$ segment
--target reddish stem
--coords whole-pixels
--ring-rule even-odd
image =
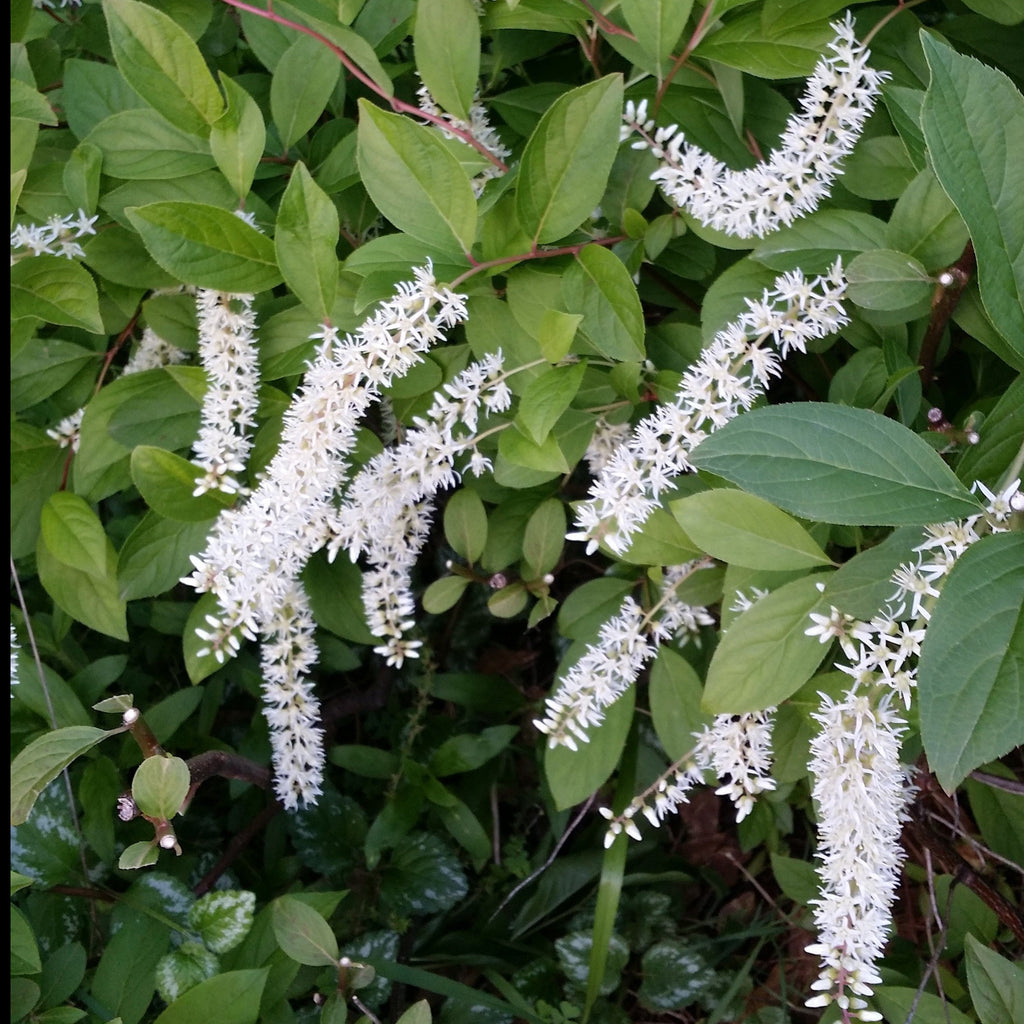
[[[607,16],[602,13],[587,0],[578,0],[592,15],[595,22],[602,31],[609,35],[618,35],[636,42],[636,36],[632,33],[611,21]]]
[[[619,235],[598,239],[591,239],[583,242],[551,249],[538,249],[535,244],[529,252],[480,262],[468,256],[473,267],[460,275],[450,283],[449,287],[455,288],[466,280],[484,270],[499,266],[535,259],[547,258],[565,255],[577,255],[586,245],[613,245],[625,240],[628,236]]]
[[[673,62],[672,67],[659,87],[655,96],[653,111],[655,117],[659,110],[665,94],[673,78],[702,39],[714,5],[714,0],[710,0],[702,13],[695,29],[683,51]]]
[[[395,112],[406,113],[432,123],[469,144],[503,172],[508,171],[508,166],[492,153],[469,132],[455,127],[441,116],[432,114],[402,100],[386,91],[359,67],[344,50],[320,33],[300,23],[287,19],[268,8],[261,8],[239,0],[222,0],[228,5],[307,35],[322,43],[335,54],[349,73],[375,94],[387,101]]]

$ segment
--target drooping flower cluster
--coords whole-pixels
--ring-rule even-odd
[[[18,224],[11,234],[11,246],[13,250],[27,250],[12,253],[11,260],[12,264],[25,257],[45,254],[61,256],[69,259],[82,258],[85,254],[78,240],[84,237],[97,234],[94,228],[98,215],[89,216],[81,208],[76,215],[52,216],[43,224]]]
[[[497,162],[487,163],[471,180],[474,194],[479,197],[488,181],[501,176],[506,172],[499,164],[511,156],[511,150],[505,145],[489,121],[487,111],[477,96],[468,108],[469,120],[463,120],[441,110],[426,86],[422,85],[417,91],[418,107],[424,112],[442,119],[454,129],[470,134]],[[463,140],[456,134],[439,127],[445,137]]]
[[[408,657],[417,657],[420,642],[404,636],[411,627],[414,607],[410,572],[429,532],[435,494],[459,482],[456,460],[469,450],[468,470],[478,476],[491,465],[476,447],[479,416],[507,410],[513,397],[505,381],[503,358],[499,351],[471,364],[440,391],[424,417],[414,418],[415,425],[402,443],[376,456],[355,478],[337,514],[331,518],[328,551],[331,561],[342,547],[355,559],[364,552],[373,567],[363,575],[363,597],[370,631],[385,642],[375,650],[397,667]]]
[[[284,764],[301,742],[291,731],[303,717],[316,717],[316,702],[310,690],[300,690],[297,684],[317,658],[309,616],[297,592],[299,574],[311,555],[327,543],[333,496],[342,486],[360,420],[382,388],[406,373],[443,332],[467,316],[462,297],[437,286],[429,266],[414,271],[414,281],[398,284],[394,297],[384,304],[351,335],[342,336],[327,324],[315,337],[322,342],[284,419],[281,445],[247,502],[221,513],[201,557],[193,557],[195,572],[184,580],[198,591],[213,591],[220,607],[218,615],[208,617],[209,628],[198,634],[208,643],[205,651],[224,661],[239,649],[238,633],[253,640],[259,631],[273,650],[264,653],[266,663],[282,665],[290,681],[286,687],[274,675],[263,680],[270,721],[276,763]],[[320,778],[300,765],[295,775],[276,779],[277,794],[287,808],[315,798]],[[290,693],[300,695],[301,715],[292,713]]]
[[[819,938],[808,950],[822,958],[822,969],[809,1006],[821,1007],[836,1001],[845,1020],[881,1020],[881,1015],[868,1008],[864,998],[880,980],[875,964],[886,946],[894,901],[904,854],[898,842],[906,806],[912,792],[899,758],[900,738],[907,727],[896,702],[909,710],[916,685],[917,663],[931,615],[931,606],[957,559],[985,533],[1003,532],[1016,503],[1024,509],[1017,480],[996,495],[979,483],[974,486],[987,498],[986,511],[962,521],[931,525],[915,550],[916,560],[901,566],[892,577],[897,589],[888,606],[868,622],[860,622],[832,607],[828,615],[814,614],[806,633],[826,642],[838,641],[850,664],[837,666],[854,680],[850,690],[837,702],[826,696],[815,718],[822,728],[811,744],[813,793],[818,808],[821,896],[813,902]]]
[[[229,494],[239,494],[243,488],[237,476],[245,470],[252,443],[251,432],[255,424],[258,405],[259,370],[252,295],[241,294],[235,295],[211,289],[199,289],[196,294],[198,325],[198,350],[202,366],[210,382],[203,401],[199,435],[193,446],[193,460],[206,472],[198,480],[194,492],[197,496],[215,488]]]
[[[677,811],[680,804],[688,802],[689,791],[704,782],[707,772],[720,784],[716,794],[729,796],[737,810],[737,822],[742,821],[753,809],[757,796],[776,787],[775,780],[771,777],[772,749],[771,741],[775,707],[757,712],[717,716],[712,724],[694,735],[697,742],[693,750],[675,763],[646,790],[634,798],[621,814],[617,815],[607,808],[601,808],[601,813],[609,822],[605,837],[605,847],[610,846],[617,836],[624,833],[637,840],[642,838],[634,819],[639,811],[656,827]]]
[[[586,651],[559,682],[555,691],[545,702],[545,717],[534,722],[535,727],[547,736],[549,747],[561,745],[577,750],[577,741],[589,742],[588,729],[602,722],[607,708],[622,696],[635,681],[646,664],[656,653],[660,643],[673,637],[695,636],[702,625],[709,625],[714,622],[704,607],[687,605],[676,596],[677,587],[694,572],[710,564],[703,560],[669,568],[665,573],[662,597],[652,610],[646,613],[632,597],[626,597],[618,613],[600,627],[598,643],[588,646]]]
[[[594,430],[583,457],[592,475],[597,476],[607,465],[619,447],[628,440],[631,428],[629,422],[611,423],[602,415],[596,419]]]
[[[780,370],[780,356],[765,344],[770,338],[784,358],[790,349],[803,352],[807,341],[829,335],[848,321],[841,303],[846,285],[839,260],[828,273],[807,281],[798,270],[781,275],[758,301],[747,300],[748,310],[719,332],[685,375],[675,398],[638,423],[627,440],[612,455],[590,489],[590,498],[576,509],[577,531],[567,537],[585,541],[592,552],[602,539],[619,555],[627,551],[632,536],[643,524],[677,476],[691,468],[688,455],[704,438],[753,404]]]
[[[800,112],[790,117],[782,134],[780,147],[772,152],[767,161],[737,172],[686,140],[676,125],[658,128],[647,117],[646,102],[626,104],[623,139],[639,132],[634,148],[649,149],[662,163],[652,176],[670,203],[687,211],[702,224],[740,238],[761,237],[816,209],[841,171],[841,161],[850,154],[874,106],[886,74],[868,67],[869,52],[855,38],[851,16],[834,24],[836,38],[828,45],[832,53],[819,60],[800,99]]]
[[[864,999],[881,980],[874,965],[887,944],[890,916],[903,859],[899,838],[909,792],[899,757],[900,739],[906,724],[891,707],[892,693],[875,700],[868,694],[854,690],[838,703],[825,698],[821,709],[813,716],[821,728],[811,742],[813,794],[819,810],[819,844],[821,895],[813,901],[819,940],[807,950],[822,958],[823,970],[812,987],[819,992],[807,1002],[811,1006],[825,1006],[835,1000],[843,1012],[863,1020],[881,1020],[881,1015],[869,1010]]]

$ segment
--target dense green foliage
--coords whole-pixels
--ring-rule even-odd
[[[1024,20],[1016,0],[920,0],[897,4],[799,0],[86,0],[81,4],[11,2],[12,1021],[222,1024],[367,1021],[460,1024],[841,1020],[841,1003],[811,1010],[821,825],[829,805],[809,769],[825,712],[855,681],[845,621],[913,630],[913,682],[871,679],[869,718],[899,708],[900,760],[919,769],[895,810],[906,819],[890,937],[869,1006],[890,1022],[1008,1024],[1024,1019],[1024,773],[1024,514],[1012,487],[1024,464]],[[716,404],[697,439],[666,446],[667,478],[628,535],[590,490],[615,447],[679,397],[728,332],[779,368],[741,400]],[[398,513],[373,520],[373,460],[425,436],[463,377],[502,352],[491,396],[422,469],[449,472],[414,500],[438,509],[406,555],[412,614],[363,609]],[[765,223],[785,201],[739,184],[789,159],[780,140],[849,9],[856,39],[870,39],[859,121],[796,176],[824,175],[820,197]],[[337,411],[307,365],[331,357],[332,331],[366,342],[373,314],[437,333],[429,350],[389,353],[400,367],[379,386],[344,377],[358,421],[323,476],[290,489],[282,469],[302,415],[313,432]],[[238,619],[197,565],[273,484],[301,523],[292,576],[279,568],[294,537],[266,518],[263,550],[239,544],[240,591],[281,581],[280,624],[243,591]],[[774,713],[773,764],[756,791],[728,792],[718,763],[691,760],[701,730]],[[607,625],[633,608],[647,645],[617,694],[576,729],[550,698],[582,688],[628,640]],[[900,583],[910,622],[882,614],[902,567],[929,557],[927,526],[967,520],[969,537],[941,571]],[[223,382],[203,347],[218,311],[247,344],[253,367]],[[680,128],[707,161],[673,193],[667,132],[655,137],[646,117]],[[417,270],[466,299],[449,317],[400,305]],[[326,763],[295,768],[296,789],[281,788],[287,731],[305,732]],[[202,449],[219,388],[238,464]],[[712,782],[666,813],[651,810],[678,769]],[[363,500],[369,510],[358,543],[327,521]],[[313,697],[278,699],[268,663]],[[723,228],[712,207],[735,184],[737,213]],[[678,601],[692,618],[658,633]],[[656,471],[638,456],[640,490]]]

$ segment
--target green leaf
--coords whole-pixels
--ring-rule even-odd
[[[588,798],[605,783],[618,763],[627,740],[632,720],[636,694],[635,687],[631,687],[606,709],[603,721],[588,730],[589,742],[579,743],[576,752],[564,746],[547,747],[544,752],[544,775],[557,809],[564,810],[577,805]],[[568,666],[567,659],[560,668],[560,675]]]
[[[336,55],[319,40],[303,34],[298,36],[281,57],[271,79],[270,96],[271,113],[283,145],[288,149],[312,128],[322,113],[338,81],[341,65]]]
[[[158,754],[144,759],[134,774],[132,782],[132,794],[135,802],[144,815],[159,819],[170,819],[178,813],[190,787],[191,779],[188,765],[181,758]]]
[[[12,76],[10,80],[10,115],[12,119],[23,119],[50,126],[56,126],[58,122],[56,115],[44,96],[26,83]]]
[[[704,1005],[713,1005],[712,999],[717,1002],[719,977],[698,942],[692,939],[688,941],[676,940],[657,941],[647,949],[642,960],[643,981],[638,992],[638,997],[642,1005],[656,1011],[682,1010],[699,1000]]]
[[[809,905],[810,901],[818,896],[820,881],[814,864],[804,860],[771,854],[770,858],[774,876],[780,887],[786,896],[803,906]]]
[[[253,925],[256,896],[253,892],[241,890],[219,890],[204,895],[193,904],[189,911],[189,924],[200,936],[207,947],[215,953],[225,953],[241,943]]]
[[[887,247],[905,253],[930,268],[944,268],[958,259],[969,239],[967,228],[953,204],[930,170],[922,170],[899,198],[889,220],[887,231]]]
[[[86,142],[82,142],[73,151],[65,164],[62,177],[65,192],[73,205],[89,213],[95,212],[99,196],[101,171],[103,156],[98,148]]]
[[[566,530],[565,506],[559,498],[551,498],[541,503],[530,516],[523,535],[524,578],[531,579],[542,577],[553,570],[561,558]]]
[[[844,187],[860,198],[875,200],[885,200],[899,197],[916,175],[917,169],[913,163],[906,147],[898,136],[890,135],[873,137],[861,140],[846,161],[842,180]]]
[[[633,583],[629,580],[614,578],[599,578],[582,584],[569,594],[563,603],[558,616],[558,628],[561,635],[571,640],[591,640],[598,632],[600,626],[619,611],[625,598],[633,589]]]
[[[885,985],[879,986],[871,1001],[875,1008],[883,1013],[885,1020],[903,1022],[910,1018],[917,1024],[972,1024],[972,1019],[954,1007],[948,998],[938,996],[913,988]]]
[[[328,756],[331,763],[364,777],[383,779],[389,779],[399,771],[400,765],[398,755],[391,751],[358,744],[348,744],[331,747]]]
[[[841,566],[838,571],[830,576],[823,593],[825,600],[845,613],[867,621],[883,608],[893,594],[892,574],[901,564],[915,559],[914,548],[923,541],[920,527],[908,526],[896,530],[881,542],[859,553]]]
[[[148,251],[163,269],[188,284],[239,294],[253,294],[270,289],[281,282],[282,276],[275,262],[274,244],[271,240],[227,210],[199,203],[180,201],[165,201],[126,209],[126,215],[141,236]]]
[[[10,909],[11,926],[10,935],[10,974],[13,976],[39,973],[42,968],[38,946],[31,926],[19,909],[12,905]]]
[[[11,764],[11,826],[17,826],[27,821],[37,797],[48,784],[68,765],[112,733],[89,726],[73,726],[48,732],[34,740],[18,753]]]
[[[1006,467],[1010,464],[1020,445],[1020,440],[1024,435],[1024,374],[1012,381],[993,409],[989,412],[981,429],[979,443],[966,449],[956,467],[958,477],[965,482],[981,481],[994,488]]]
[[[453,736],[443,742],[430,759],[430,771],[439,778],[475,770],[496,756],[509,745],[519,731],[517,725],[504,725],[485,728],[479,733],[467,733]]]
[[[621,9],[629,27],[641,47],[651,55],[659,66],[668,59],[679,41],[693,5],[691,0],[622,0]]]
[[[417,5],[413,39],[416,65],[420,78],[440,107],[463,121],[469,121],[469,108],[473,100],[480,68],[480,35],[479,16],[470,0],[421,0]]]
[[[965,940],[966,965],[970,995],[981,1024],[1011,1024],[1024,1018],[1024,970],[977,941],[972,935],[968,934]]]
[[[23,317],[34,317],[50,323],[82,328],[91,334],[103,334],[103,325],[99,311],[97,290],[91,275],[75,262],[58,256],[43,254],[20,260],[10,268],[11,297],[11,320]]]
[[[216,975],[220,969],[220,962],[218,957],[204,946],[195,942],[184,942],[176,949],[162,958],[155,967],[155,981],[159,995],[166,1003],[172,1003],[191,988]]]
[[[503,587],[488,598],[487,605],[488,611],[493,615],[499,618],[513,618],[523,611],[528,602],[528,593],[523,583],[517,581]]]
[[[822,574],[815,574],[788,583],[764,597],[733,621],[722,637],[709,666],[702,707],[713,714],[737,714],[756,711],[779,704],[794,693],[812,676],[827,653],[827,646],[819,643],[817,637],[806,635],[810,614],[822,601],[816,585],[828,578]]]
[[[923,30],[920,37],[932,75],[922,108],[921,123],[935,175],[959,211],[975,244],[982,300],[996,327],[1019,354],[1024,351],[1024,211],[1024,99],[1005,75],[949,48]]]
[[[702,551],[683,531],[676,519],[663,509],[655,509],[632,539],[629,547],[620,559],[626,562],[639,565],[676,565],[701,556]]]
[[[479,560],[486,544],[488,530],[486,513],[482,502],[476,491],[467,486],[453,493],[445,508],[444,515],[444,524],[445,536],[453,550],[472,564]]]
[[[544,443],[555,424],[570,404],[578,391],[586,369],[586,363],[579,362],[566,366],[552,367],[533,379],[523,391],[515,422],[532,441],[539,445]]]
[[[127,180],[167,179],[184,177],[213,167],[215,162],[206,139],[180,129],[154,111],[146,109],[131,109],[112,114],[97,124],[85,139],[84,144],[93,147],[102,154],[102,170],[105,175]]]
[[[422,595],[421,602],[425,611],[430,614],[441,614],[454,606],[458,601],[471,581],[470,577],[462,576],[445,576],[430,583]]]
[[[739,15],[718,31],[709,34],[694,50],[694,56],[710,59],[759,77],[773,79],[806,76],[810,74],[833,35],[827,18],[792,27],[782,23],[765,27],[760,10]]]
[[[966,6],[993,21],[1006,25],[1015,25],[1024,20],[1024,14],[1014,0],[965,0]]]
[[[223,973],[202,982],[187,991],[157,1017],[153,1024],[191,1024],[204,1020],[215,1021],[219,1024],[255,1024],[259,1018],[261,996],[270,968],[255,970],[240,970]]]
[[[278,265],[287,285],[310,311],[321,320],[327,319],[333,306],[337,289],[339,267],[336,252],[339,230],[338,212],[332,201],[313,180],[303,163],[299,162],[294,168],[279,207],[275,231],[274,246]]]
[[[980,539],[957,560],[934,608],[920,656],[918,686],[922,739],[929,763],[944,789],[950,793],[973,770],[1024,741],[1024,534],[1006,533]]]
[[[36,551],[40,582],[57,605],[73,618],[97,631],[122,640],[128,640],[125,603],[118,597],[116,575],[117,556],[97,516],[81,497],[67,492],[58,492],[50,497],[43,507],[40,534]]]
[[[652,722],[658,737],[670,759],[679,760],[695,748],[696,734],[709,718],[701,711],[702,684],[695,670],[683,657],[669,647],[661,646],[652,665],[648,690]]]
[[[759,242],[751,253],[751,258],[776,271],[783,272],[799,268],[807,274],[824,272],[841,256],[845,265],[855,256],[866,251],[884,248],[886,243],[886,224],[879,219],[863,212],[841,209],[824,209],[802,218],[792,225],[771,233],[765,240]]]
[[[696,448],[690,459],[697,468],[714,473],[804,519],[851,525],[924,525],[977,514],[981,507],[928,444],[906,428],[871,411],[819,403],[806,403],[755,409],[727,423]]]
[[[199,496],[192,496],[197,480],[205,474],[198,466],[176,454],[153,446],[139,445],[131,453],[131,480],[152,510],[165,518],[183,522],[200,522],[209,520],[234,503],[236,497],[217,490],[209,491]]]
[[[846,275],[849,282],[849,295],[853,302],[865,309],[880,310],[900,310],[928,302],[934,290],[934,281],[920,262],[909,255],[891,250],[882,249],[862,253],[855,257],[846,269]]]
[[[302,964],[313,966],[336,966],[339,958],[337,939],[324,917],[311,907],[290,896],[281,896],[272,903],[272,917],[274,934],[278,944],[287,955]]]
[[[81,428],[81,446],[73,464],[74,489],[91,501],[98,501],[131,484],[130,453],[137,444],[152,444],[165,449],[182,448],[193,442],[198,430],[200,401],[208,383],[201,368],[176,366],[146,371],[121,377],[103,388],[87,405]]]
[[[719,489],[695,494],[669,504],[673,514],[691,540],[709,555],[721,561],[755,569],[778,570],[808,568],[831,563],[829,558],[801,525],[767,501],[741,491]]]
[[[477,217],[476,201],[467,173],[436,132],[403,116],[386,112],[360,98],[357,155],[362,181],[378,209],[397,227],[420,241],[452,253],[468,253],[475,237]]]
[[[516,212],[522,228],[537,243],[550,242],[566,235],[588,217],[601,199],[617,149],[623,86],[621,76],[611,75],[572,90],[557,99],[545,113],[527,143],[520,164],[516,188]]]
[[[404,840],[395,852],[389,865],[384,868],[380,889],[381,897],[394,912],[402,915],[438,913],[452,909],[468,893],[468,881],[457,856],[443,840],[433,833],[417,833]]]
[[[319,553],[310,559],[302,573],[302,581],[318,624],[343,639],[360,644],[378,643],[367,627],[362,599],[362,573],[343,552],[333,562],[329,562],[324,554]]]
[[[616,255],[603,246],[591,245],[583,248],[564,276],[562,284],[563,294],[570,312],[583,314],[581,329],[588,340],[601,354],[618,361],[640,361],[644,359],[644,318],[639,296],[628,269]]]
[[[219,79],[227,101],[225,112],[212,124],[209,141],[211,153],[219,169],[241,200],[247,196],[266,144],[266,129],[260,107],[247,91],[222,72]]]
[[[505,430],[499,437],[498,454],[514,466],[535,470],[544,475],[531,482],[528,486],[570,471],[570,466],[555,437],[550,434],[539,444],[532,441],[517,430]]]
[[[205,138],[224,108],[220,92],[199,49],[185,31],[169,16],[149,5],[131,0],[103,0],[113,54],[119,70],[132,88],[170,122],[182,130]]]

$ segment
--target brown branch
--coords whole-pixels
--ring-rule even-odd
[[[1024,783],[1014,779],[1008,779],[978,770],[970,772],[970,778],[980,783],[1018,795],[1024,795]]]
[[[976,258],[972,242],[968,241],[959,259],[939,276],[933,296],[929,322],[921,346],[919,358],[920,366],[920,378],[923,388],[927,388],[933,381],[935,360],[941,337],[961,298],[963,292],[976,270]]]

